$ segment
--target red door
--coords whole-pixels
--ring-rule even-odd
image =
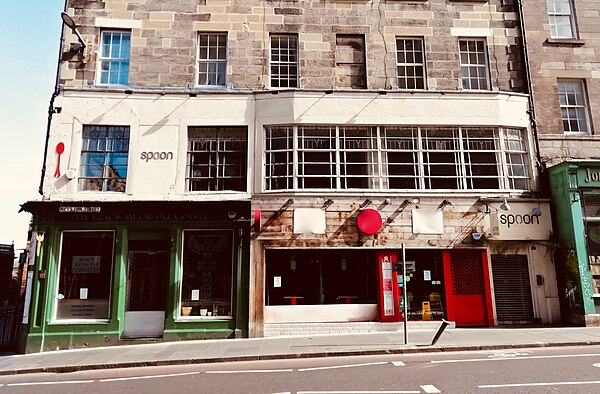
[[[482,326],[491,325],[493,319],[489,278],[489,272],[487,264],[486,250],[447,250],[443,252],[444,274],[446,282],[445,286],[447,305],[448,319],[455,322],[457,326]]]

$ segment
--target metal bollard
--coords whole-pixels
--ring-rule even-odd
[[[443,319],[442,318],[442,323],[435,335],[432,341],[431,346],[435,345],[441,335],[445,329],[449,324],[449,322]]]

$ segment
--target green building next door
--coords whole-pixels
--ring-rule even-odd
[[[164,331],[167,285],[169,274],[169,261],[170,255],[165,241],[154,240],[150,241],[130,241],[127,265],[127,281],[126,304],[123,338],[151,338],[162,337]]]

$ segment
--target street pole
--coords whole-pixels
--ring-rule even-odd
[[[405,246],[403,242],[401,246],[402,255],[403,277],[402,276],[403,290],[403,306],[404,304],[403,313],[404,337],[404,344],[408,344],[407,325],[407,314],[408,306],[407,302],[408,302],[407,292],[406,269]]]

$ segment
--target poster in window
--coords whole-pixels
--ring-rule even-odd
[[[100,272],[100,266],[101,256],[73,256],[72,261],[72,267],[71,274],[95,274]]]

